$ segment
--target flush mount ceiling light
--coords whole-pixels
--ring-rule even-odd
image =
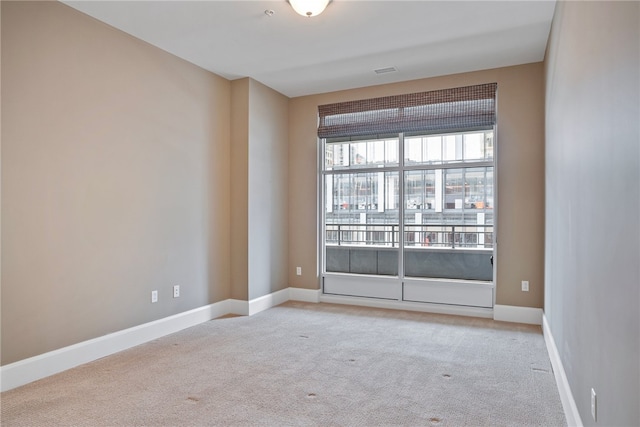
[[[309,17],[316,16],[323,12],[331,0],[288,0],[289,3],[294,10],[299,14],[303,16]]]

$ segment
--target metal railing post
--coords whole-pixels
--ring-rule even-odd
[[[452,228],[451,237],[452,248],[455,248],[455,225],[452,225],[451,228]]]
[[[391,240],[392,245],[391,246],[392,248],[395,247],[395,230],[396,226],[394,225],[392,225],[392,229],[391,233],[392,241]]]

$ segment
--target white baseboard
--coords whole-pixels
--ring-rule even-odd
[[[227,314],[232,314],[241,316],[245,316],[249,315],[249,303],[248,301],[233,299],[229,299],[225,301],[229,310]]]
[[[0,367],[0,391],[5,391],[130,348],[227,314],[252,315],[290,300],[316,303],[321,302],[367,306],[384,308],[490,318],[515,322],[541,324],[543,310],[523,307],[497,306],[493,309],[424,303],[417,303],[341,296],[323,295],[320,289],[314,290],[298,288],[288,288],[248,301],[230,299],[171,316],[66,347]],[[499,315],[495,316],[498,308]]]
[[[313,289],[294,288],[293,287],[289,288],[289,299],[291,300],[305,302],[315,303],[319,303],[322,292],[320,289],[312,290]]]
[[[270,294],[248,301],[248,315],[250,316],[278,305],[284,303],[290,299],[290,287]]]
[[[341,304],[363,306],[389,309],[413,311],[455,315],[477,317],[488,318],[492,318],[493,314],[493,310],[489,308],[473,307],[439,304],[410,302],[358,297],[354,297],[322,294],[320,297],[320,302],[327,303]]]
[[[49,352],[0,367],[0,391],[6,391],[46,377],[127,349],[225,315],[234,314],[243,316],[252,315],[285,302],[289,299],[310,302],[319,302],[320,290],[312,290],[296,288],[288,288],[248,301],[229,299],[117,332]]]
[[[583,424],[567,379],[566,374],[546,317],[543,313],[543,334],[555,377],[566,419],[569,427],[582,427]]]
[[[39,355],[0,367],[0,390],[5,391],[101,358],[167,335],[230,313],[230,300],[225,300],[217,303],[205,306],[110,334]]]
[[[539,308],[526,307],[502,305],[495,304],[493,311],[493,319],[497,321],[503,321],[508,322],[541,325],[542,323],[543,310]]]

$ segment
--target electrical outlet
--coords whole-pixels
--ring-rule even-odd
[[[528,292],[529,290],[529,281],[522,281],[521,284],[521,288],[523,292]]]
[[[296,267],[296,273],[299,277],[300,276],[302,275],[302,271],[301,267]]]
[[[594,421],[597,421],[597,402],[596,393],[594,389],[592,387],[591,392],[591,414],[593,418]]]
[[[151,301],[152,303],[156,303],[158,300],[158,292],[157,290],[153,290],[151,293]]]
[[[173,297],[176,298],[180,297],[180,286],[178,285],[174,285],[173,288]]]

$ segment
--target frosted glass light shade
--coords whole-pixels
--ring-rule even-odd
[[[323,12],[327,6],[330,0],[288,0],[293,9],[299,14],[303,16],[309,17],[316,16]]]

